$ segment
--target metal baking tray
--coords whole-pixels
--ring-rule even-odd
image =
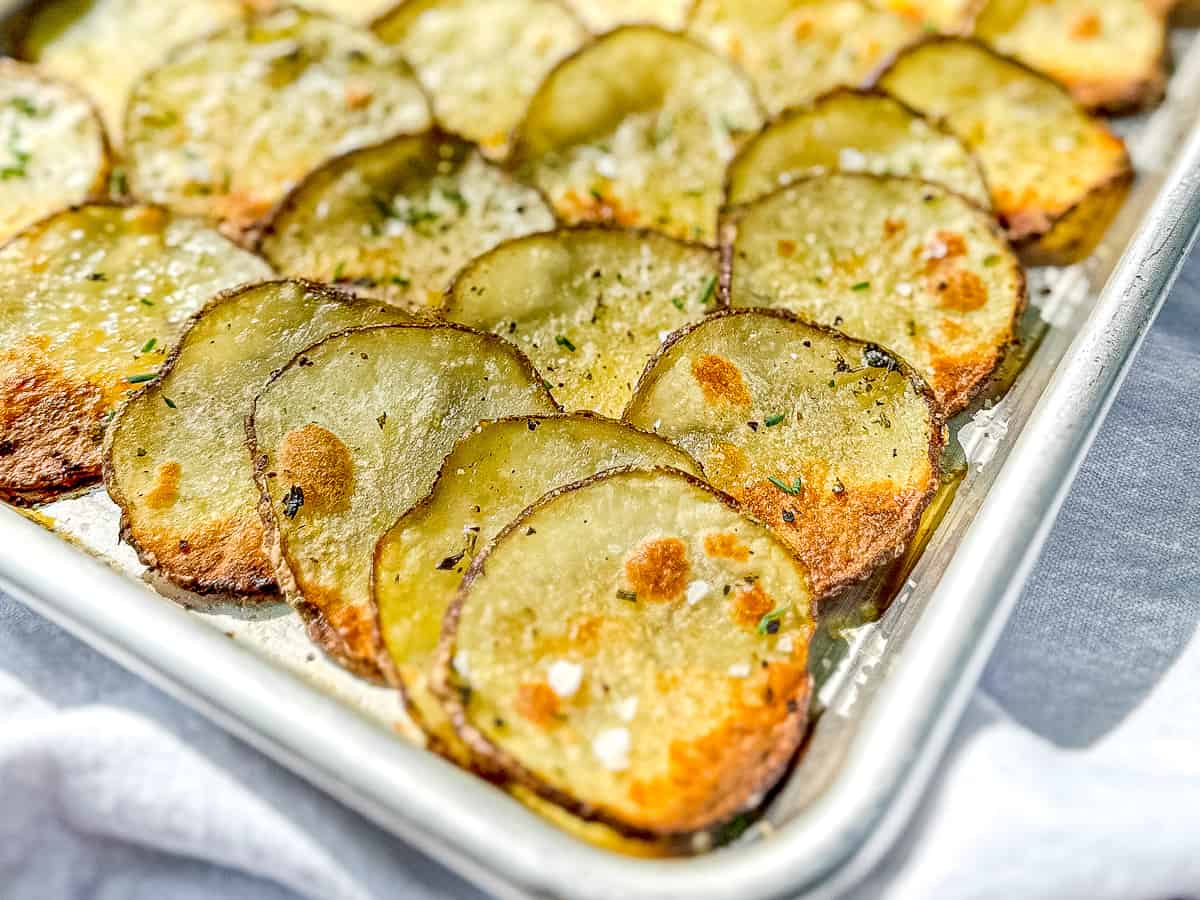
[[[416,747],[396,692],[364,684],[336,667],[310,645],[297,618],[282,603],[248,606],[171,594],[179,603],[167,602],[149,586],[133,553],[117,541],[117,512],[102,490],[54,503],[30,518],[0,505],[0,588],[453,869],[500,897],[686,898],[833,897],[863,877],[899,833],[934,769],[1129,363],[1167,294],[1200,226],[1200,34],[1177,28],[1172,37],[1175,68],[1166,102],[1151,114],[1116,123],[1129,142],[1140,178],[1098,252],[1079,267],[1031,272],[1031,304],[1022,324],[1024,364],[1005,394],[999,390],[951,423],[957,462],[970,464],[955,490],[944,493],[943,517],[912,569],[893,574],[892,603],[875,623],[856,625],[862,611],[842,606],[838,627],[826,627],[812,655],[820,716],[793,773],[772,797],[762,818],[731,845],[686,859],[652,861],[627,858],[586,845],[545,822],[501,791]]]

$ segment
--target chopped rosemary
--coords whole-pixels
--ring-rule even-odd
[[[125,379],[127,383],[136,384],[152,381],[157,376],[158,372],[153,372],[151,373],[144,373],[128,376]]]
[[[700,296],[700,301],[701,305],[707,305],[712,299],[716,285],[716,276],[709,276],[705,283]]]
[[[565,348],[571,352],[575,352],[576,346],[565,336],[559,335],[555,337],[556,344]]]
[[[852,291],[863,291],[869,289],[870,285],[870,281],[865,281],[857,283],[852,286]]]
[[[787,611],[790,604],[784,604],[763,615],[758,624],[757,628],[758,634],[774,634],[779,631],[782,617]]]
[[[151,352],[155,348],[157,341],[155,337],[151,337],[142,347],[140,352],[144,354]]]
[[[763,421],[766,427],[773,427],[782,423],[785,418],[785,414],[773,414],[765,417]]]
[[[616,593],[617,598],[623,600],[631,602],[637,602],[637,595],[635,592],[626,590],[618,589]]]
[[[678,297],[671,298],[671,302],[678,310],[683,311],[685,310],[685,305],[683,299]]]
[[[800,476],[796,476],[792,484],[788,484],[774,476],[770,476],[768,480],[779,489],[790,495],[794,496],[800,494],[803,489],[803,481]]]

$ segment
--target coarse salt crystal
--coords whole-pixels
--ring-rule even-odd
[[[633,720],[637,710],[639,700],[637,696],[631,696],[617,703],[616,709],[617,715],[624,721],[628,722]]]
[[[728,670],[729,676],[737,678],[745,678],[749,676],[751,668],[749,663],[741,662],[730,666]]]
[[[593,752],[603,766],[610,771],[622,771],[628,768],[629,762],[628,758],[631,744],[629,729],[623,727],[619,727],[601,731],[592,742]]]
[[[695,605],[709,593],[710,589],[710,585],[706,582],[702,580],[694,580],[687,587],[685,593],[686,602],[690,605]]]
[[[582,681],[583,669],[581,665],[564,660],[558,660],[549,667],[547,678],[549,685],[554,693],[561,698],[569,698],[575,695],[579,689]]]
[[[867,157],[860,151],[856,149],[847,147],[842,149],[839,153],[839,168],[849,171],[861,170],[867,166]]]
[[[790,634],[782,637],[776,642],[776,651],[783,653],[791,653],[793,649],[793,642]]]
[[[907,283],[898,283],[895,288],[896,293],[903,297],[910,297],[913,292],[913,286]]]
[[[452,659],[452,666],[455,671],[464,677],[469,677],[468,658],[468,652],[465,650],[458,650],[454,655]]]

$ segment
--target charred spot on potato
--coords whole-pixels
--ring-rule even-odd
[[[668,601],[680,595],[688,583],[690,570],[686,544],[678,538],[657,538],[639,545],[625,562],[625,576],[638,598],[654,602]]]
[[[704,536],[703,544],[705,553],[712,557],[724,558],[739,562],[744,562],[748,560],[750,553],[749,547],[744,544],[736,534],[728,533],[715,533]]]
[[[282,476],[293,483],[289,491],[298,512],[301,503],[307,502],[311,508],[324,512],[338,511],[346,508],[354,490],[354,464],[349,449],[337,435],[313,422],[286,434],[279,450],[278,461]]]
[[[709,403],[727,403],[737,405],[750,405],[752,399],[739,368],[727,359],[713,354],[706,354],[696,358],[692,365],[692,373]]]
[[[523,683],[519,686],[515,703],[515,710],[522,716],[540,728],[545,728],[555,724],[559,711],[559,698],[545,681],[534,683]]]
[[[145,501],[151,509],[164,509],[174,504],[179,496],[178,490],[182,469],[180,464],[174,460],[161,464],[157,469],[153,485],[145,496]]]
[[[761,620],[774,608],[775,602],[763,589],[760,583],[756,582],[750,585],[738,588],[735,592],[733,598],[733,614],[735,619],[740,625],[757,628]]]

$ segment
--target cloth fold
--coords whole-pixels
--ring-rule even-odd
[[[1145,346],[1082,473],[929,792],[904,836],[852,898],[967,900],[1152,900],[1200,895],[1200,448],[1200,258],[1194,256]],[[0,900],[185,898],[358,900],[482,896],[465,883],[14,602],[0,595]]]

